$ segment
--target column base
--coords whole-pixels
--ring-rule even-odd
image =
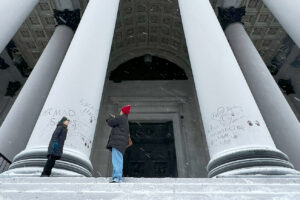
[[[220,154],[213,158],[212,158],[207,167],[209,172],[207,177],[215,177],[215,176],[228,174],[233,175],[240,175],[244,174],[253,175],[257,174],[268,175],[277,175],[296,174],[300,174],[294,168],[292,164],[288,161],[288,157],[283,153],[279,151],[273,149],[261,148],[246,148],[242,149],[236,149]]]
[[[296,170],[284,167],[250,167],[252,168],[247,168],[234,170],[219,174],[220,175],[215,176],[216,178],[227,177],[243,177],[248,177],[252,175],[253,178],[258,178],[257,174],[258,175],[261,175],[258,177],[269,177],[269,176],[278,178],[282,176],[282,175],[286,175],[288,177],[296,177],[300,176],[300,172],[296,171]]]
[[[11,169],[0,174],[0,178],[22,177],[40,177],[43,170],[43,167],[25,167],[23,168],[19,168]],[[53,169],[51,173],[51,177],[85,177],[81,174],[78,174],[78,173],[67,170],[54,168]]]
[[[7,172],[16,171],[20,174],[25,173],[23,174],[28,174],[28,171],[32,171],[34,167],[35,168],[43,168],[47,160],[47,152],[45,148],[41,149],[36,149],[28,151],[24,151],[18,154],[14,159]],[[61,172],[65,171],[65,173],[62,173],[62,176],[67,175],[74,173],[74,175],[80,176],[92,177],[92,171],[93,169],[91,163],[85,159],[74,155],[74,152],[64,150],[64,153],[60,160],[57,160],[55,164],[55,168],[53,168],[53,171],[57,169],[61,170]]]

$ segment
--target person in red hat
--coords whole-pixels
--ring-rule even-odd
[[[111,183],[118,183],[122,182],[123,160],[123,156],[129,143],[129,129],[128,116],[130,112],[131,106],[129,105],[125,105],[127,106],[122,107],[120,113],[120,115],[116,116],[109,114],[111,115],[106,121],[108,125],[112,128],[106,148],[112,151],[112,162],[113,166],[112,179]]]

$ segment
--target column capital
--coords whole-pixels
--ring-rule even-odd
[[[69,27],[74,31],[76,30],[78,25],[80,21],[80,9],[78,9],[71,11],[66,9],[62,11],[58,10],[54,10],[54,16],[56,20],[58,25],[65,25]]]
[[[220,22],[223,29],[225,30],[227,27],[229,25],[236,22],[240,22],[241,23],[242,18],[245,14],[245,10],[246,10],[245,6],[238,8],[232,7],[228,8],[224,8],[218,7],[218,16],[219,22]]]
[[[4,59],[0,57],[0,69],[4,70],[5,69],[9,67],[9,66],[5,61]]]

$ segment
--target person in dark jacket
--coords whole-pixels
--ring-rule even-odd
[[[112,115],[106,121],[108,125],[112,128],[107,145],[107,149],[111,150],[112,152],[112,165],[113,163],[112,181],[113,183],[117,182],[118,183],[122,182],[123,160],[123,156],[125,152],[128,145],[129,139],[129,132],[128,115],[130,112],[131,105],[127,105],[127,106],[122,107],[120,114],[120,115],[116,116]]]
[[[60,159],[63,153],[63,148],[64,144],[67,134],[68,129],[67,128],[70,120],[65,117],[63,117],[58,123],[56,128],[53,134],[49,144],[48,149],[47,157],[48,159],[44,167],[41,177],[49,177],[51,174],[52,168],[54,167],[55,163],[56,160]]]

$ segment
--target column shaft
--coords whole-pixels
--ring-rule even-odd
[[[1,0],[0,5],[0,11],[1,15],[0,22],[0,53],[2,52],[5,47],[12,38],[22,24],[40,0]]]
[[[18,153],[25,149],[27,143],[43,106],[65,55],[72,39],[74,34],[72,29],[63,25],[61,25],[56,27],[55,31],[38,61],[17,98],[0,129],[0,152],[8,158],[11,159]]]
[[[257,173],[266,174],[270,173],[270,168],[274,167],[281,174],[290,173],[292,166],[287,160],[287,157],[281,152],[277,150],[242,73],[229,45],[222,29],[208,0],[195,1],[193,0],[179,0],[180,10],[194,79],[208,146],[211,159],[208,165],[209,175],[211,177],[236,170],[236,174],[253,174]]]
[[[300,46],[300,27],[298,23],[298,21],[300,18],[300,13],[299,9],[300,5],[300,1],[298,0],[287,0],[283,1],[281,0],[263,0],[264,4],[269,8],[272,13],[283,27],[289,35],[294,41],[297,45],[299,48]]]
[[[299,143],[300,139],[300,126],[298,121],[279,88],[259,54],[241,23],[233,23],[226,28],[225,32],[231,46],[243,73],[258,105],[270,132],[276,145],[276,147],[288,155],[295,168],[300,170],[300,160],[298,152],[300,152],[300,147]]]
[[[46,154],[51,136],[56,127],[57,122],[64,116],[70,118],[71,122],[68,128],[68,133],[64,148],[64,153],[61,160],[57,161],[55,172],[62,172],[65,176],[71,172],[87,176],[91,176],[92,166],[89,159],[93,142],[102,93],[106,75],[107,66],[109,58],[116,20],[119,2],[119,0],[90,0],[68,51],[50,92],[25,150],[16,156],[10,169],[19,168],[21,171],[23,166],[43,166],[46,159]],[[34,162],[29,158],[36,158]]]

